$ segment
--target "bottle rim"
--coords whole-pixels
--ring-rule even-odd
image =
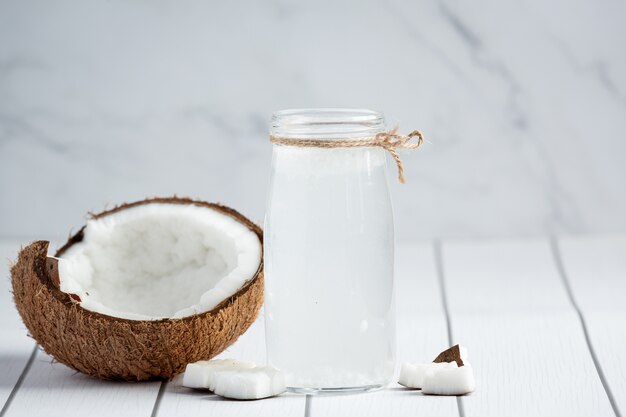
[[[285,109],[273,113],[271,123],[270,134],[277,136],[307,139],[317,139],[321,138],[328,139],[341,139],[373,136],[385,129],[384,113],[367,109],[335,108],[305,108],[303,109]]]

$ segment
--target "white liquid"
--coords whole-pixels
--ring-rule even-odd
[[[275,146],[271,186],[265,225],[265,310],[268,363],[286,372],[287,386],[299,388],[343,388],[385,385],[391,381],[395,366],[395,321],[393,279],[393,219],[388,187],[384,150],[377,148],[340,149],[299,148]]]

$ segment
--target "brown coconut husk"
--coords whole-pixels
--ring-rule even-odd
[[[263,302],[263,263],[262,259],[256,274],[238,292],[208,312],[179,319],[165,319],[156,321],[123,319],[86,310],[68,294],[61,292],[54,277],[55,265],[47,260],[48,241],[35,241],[20,251],[18,259],[11,269],[13,291],[15,304],[31,336],[55,359],[78,371],[101,379],[135,381],[158,379],[170,379],[183,371],[188,363],[212,358],[236,341],[256,319]],[[256,233],[262,243],[262,229],[233,209],[221,205],[174,197],[170,198],[155,198],[123,205],[93,216],[99,218],[134,206],[153,203],[188,204],[212,208],[232,217]],[[83,239],[84,226],[79,232],[69,238],[68,242],[56,253],[57,258],[70,247]]]
[[[449,362],[456,362],[458,367],[464,366],[464,363],[461,357],[460,346],[457,344],[440,353],[433,361],[434,363]]]

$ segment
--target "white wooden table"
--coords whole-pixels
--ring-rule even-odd
[[[468,347],[477,380],[477,391],[465,397],[436,397],[405,390],[395,384],[384,391],[350,396],[314,397],[289,394],[266,400],[242,402],[228,400],[182,388],[180,377],[170,382],[132,383],[103,382],[74,372],[61,364],[55,363],[30,339],[13,306],[6,264],[0,294],[0,416],[78,416],[91,415],[116,416],[364,416],[368,415],[421,416],[626,416],[626,236],[495,241],[430,242],[398,246],[397,258],[398,355],[400,361],[426,361],[449,345],[460,342]],[[222,356],[263,361],[265,355],[263,322],[262,318]],[[0,258],[14,261],[21,241],[0,240]]]

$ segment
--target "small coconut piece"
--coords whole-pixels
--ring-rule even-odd
[[[241,400],[250,400],[266,398],[282,394],[286,391],[286,384],[284,374],[275,368],[268,366],[256,366],[258,367],[235,370],[219,370],[215,373],[213,381],[214,385],[212,391],[216,394],[226,398]]]
[[[217,359],[219,360],[199,361],[187,364],[184,375],[183,382],[183,386],[196,389],[214,390],[214,377],[217,371],[232,371],[253,368],[257,366],[254,362],[246,361],[241,361],[233,359]]]
[[[399,384],[409,388],[422,389],[423,394],[446,395],[462,395],[471,392],[475,389],[475,382],[472,368],[468,361],[468,354],[467,349],[457,344],[439,354],[432,363],[418,364],[403,363],[401,369],[399,380]]]
[[[20,251],[17,262],[11,268],[12,286],[16,307],[30,334],[52,357],[78,371],[103,379],[136,381],[171,378],[184,370],[187,363],[210,359],[232,344],[255,320],[263,302],[262,230],[233,209],[217,204],[174,197],[150,199],[122,205],[94,216],[53,255],[56,259],[48,257],[48,241],[35,241]]]
[[[424,380],[427,374],[435,372],[440,369],[457,368],[456,362],[443,362],[439,363],[427,363],[423,364],[417,363],[418,364],[404,363],[402,364],[398,383],[408,388],[417,389],[421,389],[424,384]]]
[[[475,388],[475,381],[472,367],[469,363],[465,363],[462,367],[449,367],[436,369],[432,369],[426,372],[423,383],[422,390],[422,394],[441,395],[462,395],[473,392]]]
[[[258,366],[254,362],[229,359],[222,360],[200,361],[188,364],[183,379],[183,386],[198,389],[206,389],[226,398],[242,400],[249,400],[265,398],[281,394],[286,391],[286,386],[284,374],[275,368],[267,366]]]

